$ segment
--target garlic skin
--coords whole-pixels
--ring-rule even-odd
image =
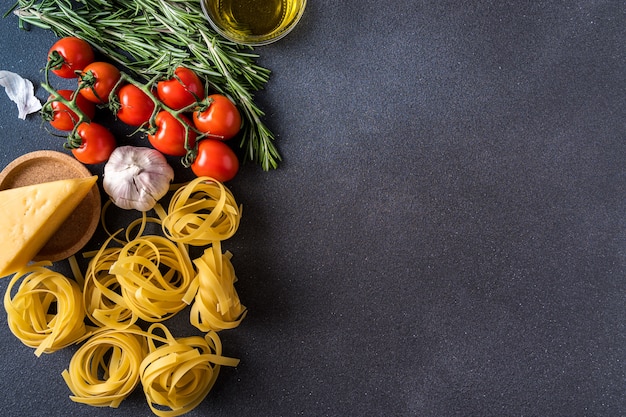
[[[152,148],[129,146],[121,146],[114,150],[104,168],[103,183],[103,188],[115,205],[124,209],[133,209],[144,212],[152,209],[161,198],[168,192],[170,183],[174,178],[174,172],[160,152]]]
[[[26,119],[26,115],[39,111],[42,107],[42,105],[38,98],[34,95],[34,87],[31,81],[28,80],[15,73],[9,71],[1,70],[0,73],[0,86],[4,87],[6,93],[10,100],[16,104],[18,109],[18,117],[23,120]]]

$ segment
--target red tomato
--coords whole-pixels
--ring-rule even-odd
[[[77,70],[79,73],[89,64],[94,61],[94,53],[90,44],[83,40],[75,37],[64,37],[54,43],[48,53],[48,60],[51,61],[51,71],[58,76],[64,78],[78,78]]]
[[[198,155],[190,167],[196,176],[207,176],[215,179],[221,182],[225,182],[234,178],[238,171],[239,167],[239,162],[237,157],[231,148],[225,143],[219,140],[211,139],[202,139],[198,145]]]
[[[183,67],[178,67],[175,71],[174,76],[167,80],[161,81],[157,83],[157,94],[160,100],[167,106],[175,110],[179,110],[192,104],[200,100],[204,97],[204,86],[202,81],[193,70]]]
[[[184,156],[187,152],[185,145],[186,141],[185,128],[173,115],[166,111],[160,111],[157,115],[155,121],[157,131],[153,134],[148,134],[148,140],[154,148],[167,155],[178,156]],[[188,133],[189,143],[189,147],[195,146],[196,132],[192,129],[190,120],[181,114],[180,116],[189,126]]]
[[[92,122],[90,123],[81,123],[78,127],[76,133],[81,138],[82,142],[81,146],[71,150],[76,159],[85,164],[99,164],[107,161],[116,147],[116,141],[114,135],[105,127],[97,123]]]
[[[121,77],[120,71],[112,64],[105,62],[93,62],[84,68],[80,76],[80,94],[90,101],[98,104],[107,103],[109,100],[109,95]]]
[[[49,99],[52,112],[50,123],[56,129],[63,131],[68,131],[72,130],[79,119],[79,116],[72,110],[64,104],[59,101],[54,100],[55,96],[54,95],[50,95]],[[90,120],[94,118],[96,111],[95,104],[87,100],[79,94],[76,98],[76,104],[81,112]],[[74,90],[58,90],[57,93],[70,102],[74,94]]]
[[[212,138],[223,140],[228,140],[235,136],[240,130],[242,121],[241,115],[236,106],[228,97],[220,94],[214,94],[207,97],[212,100],[206,109],[194,112],[193,117],[194,124],[198,130],[204,133],[210,134]]]
[[[117,117],[123,122],[132,126],[141,126],[149,121],[155,107],[154,101],[138,87],[132,84],[127,84],[119,89],[118,94],[120,106],[117,112]]]

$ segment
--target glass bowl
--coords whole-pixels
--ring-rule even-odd
[[[266,45],[282,38],[292,31],[303,15],[307,0],[200,0],[203,12],[214,30],[227,39],[239,44],[251,46],[257,46]]]

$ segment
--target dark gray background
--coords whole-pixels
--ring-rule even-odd
[[[625,169],[626,8],[623,1],[350,1],[311,0],[299,27],[281,42],[256,49],[261,64],[273,70],[272,79],[257,97],[285,161],[272,173],[247,164],[230,186],[245,211],[240,231],[223,246],[232,251],[239,294],[250,313],[238,329],[222,332],[225,354],[242,359],[237,369],[223,369],[215,388],[192,416],[626,416],[626,238]],[[143,394],[138,390],[117,409],[97,409],[72,403],[60,373],[67,367],[74,348],[37,358],[9,332],[4,313],[0,319],[1,416],[150,416]],[[0,69],[15,71],[38,84],[46,54],[55,37],[44,30],[20,31],[14,16],[1,20]],[[61,149],[61,142],[46,134],[36,116],[20,122],[13,104],[0,92],[0,161],[2,166],[31,149]],[[176,336],[184,336],[193,331],[180,315],[171,326]],[[102,243],[98,234],[90,246]]]

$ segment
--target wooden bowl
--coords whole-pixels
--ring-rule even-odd
[[[0,190],[3,190],[59,180],[92,176],[91,172],[81,163],[71,156],[60,152],[45,150],[28,153],[18,158],[5,167],[0,173]],[[38,261],[47,260],[53,262],[65,259],[77,253],[91,238],[96,230],[100,220],[101,206],[100,192],[96,184],[75,211],[63,224],[40,251],[33,260]]]

